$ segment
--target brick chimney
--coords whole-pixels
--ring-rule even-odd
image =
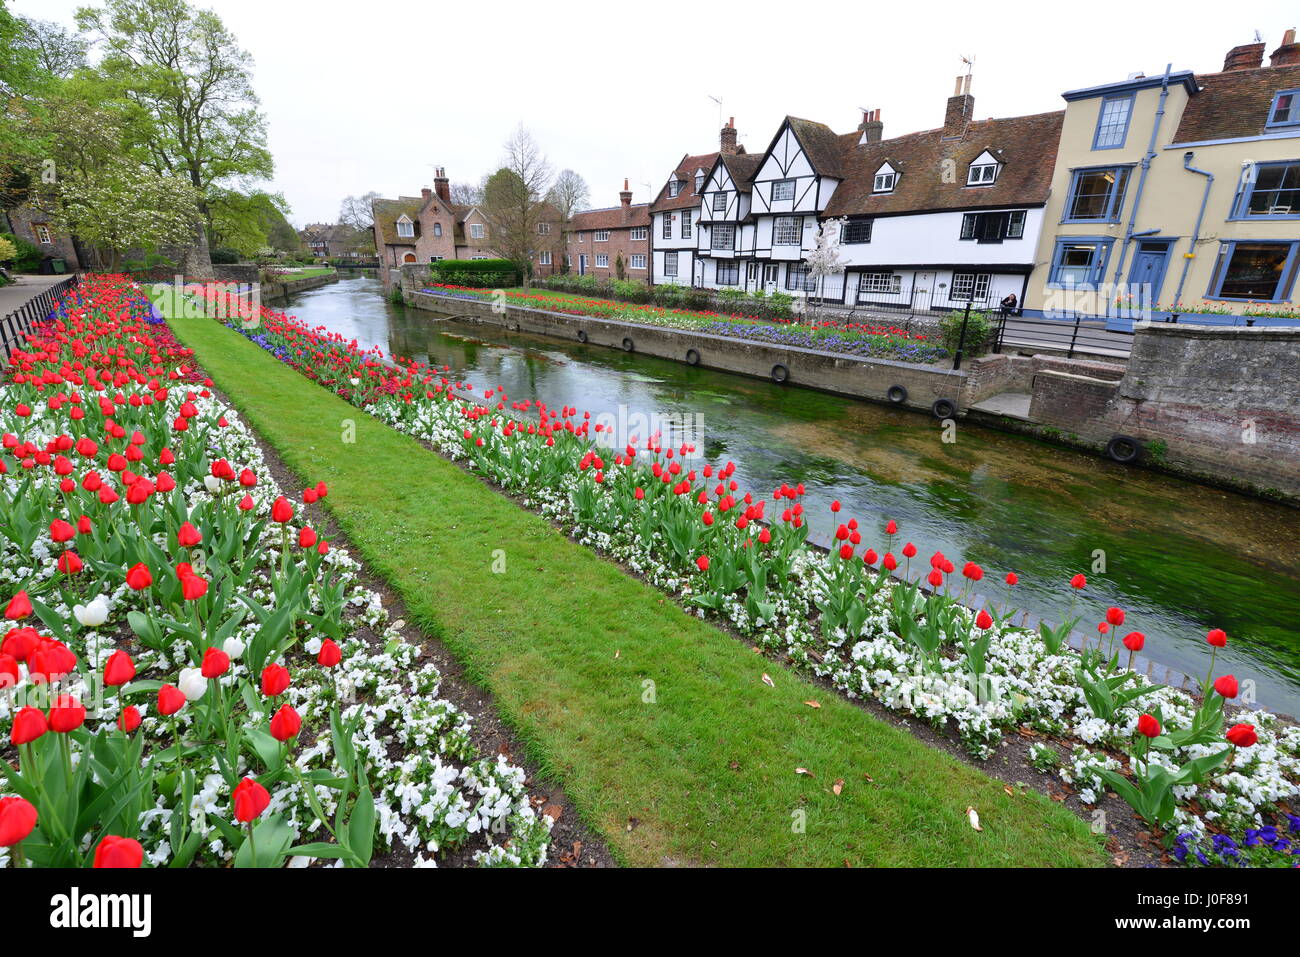
[[[971,76],[968,74],[957,77],[954,93],[947,101],[943,132],[943,139],[957,138],[963,135],[967,125],[973,117],[974,107],[974,99],[970,92]]]
[[[734,126],[734,117],[730,117],[728,123],[720,130],[720,150],[723,154],[734,155],[738,153],[737,140],[737,132]]]
[[[423,199],[427,202],[433,195],[433,191],[428,187],[422,187],[421,191],[421,195]]]
[[[440,198],[445,202],[450,202],[450,187],[448,178],[446,176],[444,168],[439,167],[435,169],[434,190]]]
[[[1237,46],[1228,51],[1224,61],[1223,72],[1261,68],[1266,45],[1262,42],[1255,43]]]
[[[629,188],[628,178],[625,178],[623,188],[619,194],[622,207],[626,210],[630,207],[632,199],[632,193]]]
[[[1293,27],[1285,32],[1281,45],[1270,55],[1270,67],[1278,67],[1294,65],[1300,62],[1300,45],[1296,41],[1296,31]]]
[[[865,143],[879,142],[883,135],[883,123],[880,109],[863,112],[863,121],[857,129],[863,134],[861,141]]]

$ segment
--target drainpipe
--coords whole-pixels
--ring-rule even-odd
[[[1194,254],[1212,186],[1214,181],[1213,174],[1205,170],[1197,168],[1191,165],[1194,155],[1194,151],[1189,151],[1184,154],[1184,167],[1187,171],[1201,175],[1205,177],[1205,187],[1190,243],[1189,253]],[[1191,258],[1185,258],[1174,298],[1175,309],[1181,303],[1181,296],[1191,263]]]
[[[1168,63],[1166,69],[1162,84],[1160,97],[1147,151],[1141,162],[1141,170],[1133,204],[1120,253],[1114,274],[1114,283],[1117,293],[1128,249],[1134,237],[1135,223],[1139,210],[1144,188],[1151,162],[1157,156],[1156,145],[1165,110],[1165,106],[1169,91],[1168,86],[1173,63]]]

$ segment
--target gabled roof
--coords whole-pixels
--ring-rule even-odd
[[[820,175],[839,178],[843,176],[841,164],[840,147],[840,137],[824,124],[806,119],[787,116],[786,120],[797,137],[814,170]]]
[[[674,178],[684,181],[684,187],[676,197],[669,197],[666,182],[649,206],[650,213],[699,205],[699,198],[695,191],[694,179],[697,168],[709,171],[720,153],[715,152],[706,154],[685,155],[674,170]]]
[[[1189,143],[1211,140],[1258,136],[1266,132],[1266,124],[1274,96],[1278,91],[1300,88],[1300,64],[1288,66],[1272,67],[1198,75],[1200,90],[1188,100],[1174,138],[1174,143]]]
[[[758,154],[722,154],[717,161],[724,164],[733,183],[739,192],[750,192],[752,188],[752,180],[762,163],[763,156]]]
[[[385,245],[414,246],[416,237],[419,233],[418,218],[426,202],[423,197],[400,197],[396,200],[384,199],[377,199],[372,202],[372,209],[376,226],[380,234],[381,243]],[[409,217],[416,225],[415,236],[408,237],[398,236],[396,228],[397,220],[403,215]]]
[[[648,227],[650,223],[649,204],[633,204],[625,209],[622,205],[611,207],[578,211],[570,219],[569,228],[573,230],[583,230],[629,229],[636,227]]]
[[[827,216],[877,215],[958,209],[1045,205],[1049,191],[1064,114],[1060,111],[1027,116],[973,121],[961,139],[945,139],[941,128],[859,145],[859,132],[838,136],[840,165],[844,177],[823,213]],[[993,186],[966,187],[968,166],[987,150],[1003,164]],[[872,194],[875,173],[886,161],[901,174],[892,193]]]

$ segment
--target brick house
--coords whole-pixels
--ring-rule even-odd
[[[592,275],[605,279],[616,278],[648,280],[650,246],[649,235],[650,219],[649,204],[631,204],[632,194],[625,179],[618,206],[579,211],[574,214],[565,230],[565,264],[569,271],[582,275]]]
[[[77,246],[72,237],[58,227],[50,214],[36,205],[29,203],[7,211],[7,217],[10,228],[6,230],[36,246],[43,257],[53,257],[65,259],[69,273],[83,268],[82,257],[78,255]]]
[[[345,224],[310,224],[298,232],[302,241],[311,251],[313,256],[324,259],[357,258],[368,258],[368,253],[358,249],[358,230]]]
[[[406,264],[435,262],[445,259],[469,260],[495,258],[499,255],[491,240],[491,224],[480,207],[451,202],[450,183],[443,169],[438,168],[433,188],[423,188],[419,197],[402,196],[395,199],[377,199],[372,204],[376,251],[387,282],[387,270]],[[532,255],[534,275],[548,275],[556,270],[556,262],[563,249],[563,237],[557,212],[538,225],[539,241]]]

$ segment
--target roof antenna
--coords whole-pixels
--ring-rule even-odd
[[[721,120],[723,109],[723,102],[721,98],[706,94],[707,98],[714,101],[718,107],[718,128],[721,129]]]

